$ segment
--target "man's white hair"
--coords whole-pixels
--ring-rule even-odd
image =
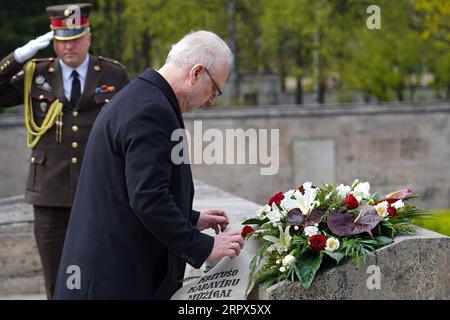
[[[166,63],[173,63],[187,70],[197,64],[202,64],[210,70],[216,70],[219,63],[227,62],[230,69],[233,62],[233,55],[227,44],[218,36],[214,33],[209,31],[200,30],[200,31],[191,32],[185,36],[178,42],[172,46],[167,58]]]

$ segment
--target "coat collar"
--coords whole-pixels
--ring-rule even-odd
[[[172,88],[165,78],[161,74],[155,70],[151,69],[147,69],[138,77],[141,79],[149,82],[153,84],[159,88],[163,93],[169,101],[177,116],[181,125],[184,129],[184,124],[179,104],[175,94]]]

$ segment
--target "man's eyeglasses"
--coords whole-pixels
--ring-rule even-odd
[[[220,96],[222,95],[222,91],[221,90],[217,84],[215,80],[214,80],[209,72],[205,66],[205,70],[207,74],[210,78],[218,93],[215,97]]]

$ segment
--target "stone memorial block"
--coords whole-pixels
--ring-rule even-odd
[[[377,250],[377,259],[370,257],[366,262],[357,268],[350,260],[318,273],[310,288],[306,289],[298,282],[283,281],[266,289],[258,287],[258,296],[259,300],[322,300],[327,299],[348,300],[365,299],[382,300],[401,299],[414,300],[437,299],[450,299],[450,238],[434,232],[418,227],[416,235],[405,235],[396,237],[394,243]]]

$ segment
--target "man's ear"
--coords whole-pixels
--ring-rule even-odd
[[[204,71],[205,67],[201,64],[197,64],[193,66],[190,71],[190,81],[193,83],[198,80],[199,77],[202,72]]]

